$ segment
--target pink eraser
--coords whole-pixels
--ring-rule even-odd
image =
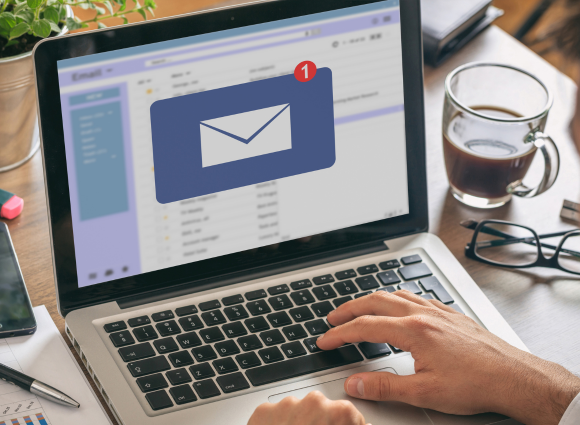
[[[22,212],[24,203],[23,199],[15,195],[2,205],[0,212],[0,217],[8,219],[12,219],[18,216]]]

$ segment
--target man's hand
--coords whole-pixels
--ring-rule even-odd
[[[349,395],[362,399],[399,401],[452,414],[466,415],[487,412],[495,412],[507,415],[525,424],[557,425],[571,401],[580,391],[580,379],[558,365],[538,358],[514,347],[487,331],[470,318],[435,300],[428,301],[407,291],[398,291],[392,294],[381,291],[344,304],[328,315],[328,321],[335,327],[318,339],[317,344],[322,350],[332,350],[345,344],[365,341],[375,343],[387,342],[412,354],[415,361],[415,375],[400,376],[384,372],[361,373],[351,376],[345,383],[345,389]]]
[[[366,425],[364,419],[361,413],[348,401],[330,401],[321,392],[312,392],[303,399],[299,400],[294,397],[288,397],[276,404],[266,403],[258,407],[250,419],[247,425]]]

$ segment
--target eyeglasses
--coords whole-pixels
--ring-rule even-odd
[[[472,240],[466,247],[465,252],[467,257],[488,264],[511,268],[521,268],[542,267],[553,268],[580,275],[580,230],[569,231],[538,235],[533,229],[513,223],[496,220],[486,220],[479,222],[472,220],[468,220],[460,223],[464,227],[475,231]],[[548,243],[544,240],[551,238],[561,238],[560,242],[556,245]]]

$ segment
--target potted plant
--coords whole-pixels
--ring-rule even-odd
[[[155,0],[145,0],[142,6],[138,0],[134,0],[132,7],[128,7],[127,0],[107,0],[103,1],[85,0],[0,0],[0,172],[15,168],[30,159],[39,148],[38,131],[36,121],[35,88],[31,52],[35,44],[44,38],[62,36],[69,31],[88,27],[92,23],[96,23],[98,28],[105,28],[104,20],[111,18],[121,18],[124,23],[128,22],[127,15],[136,13],[147,19],[148,12],[152,15],[156,7]],[[74,16],[73,8],[89,9],[94,11],[91,18],[82,20]]]

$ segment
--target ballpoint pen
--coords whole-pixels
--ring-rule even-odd
[[[26,390],[36,395],[62,405],[79,408],[80,404],[62,392],[42,382],[0,363],[0,379]]]

